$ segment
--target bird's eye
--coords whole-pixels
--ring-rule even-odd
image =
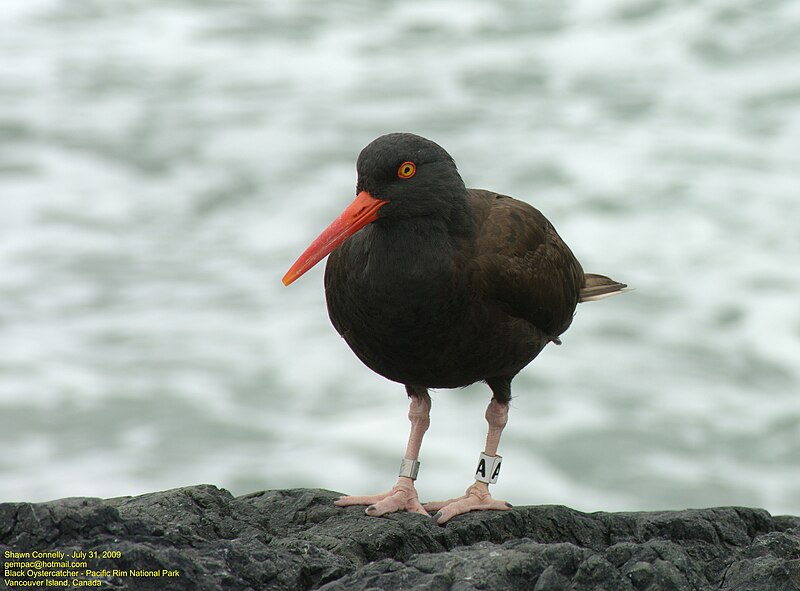
[[[400,165],[398,169],[397,174],[399,178],[406,179],[410,178],[414,176],[416,171],[416,165],[410,161],[406,161]]]

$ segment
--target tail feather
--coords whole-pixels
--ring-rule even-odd
[[[579,294],[579,302],[585,302],[594,301],[622,293],[626,291],[627,285],[616,281],[606,276],[587,273],[585,276],[585,283]]]

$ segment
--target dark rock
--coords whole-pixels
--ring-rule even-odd
[[[403,513],[380,518],[367,517],[360,508],[337,509],[331,504],[338,494],[321,490],[266,491],[235,498],[226,491],[204,485],[138,496],[110,499],[65,499],[44,503],[0,503],[0,554],[6,571],[18,558],[8,552],[61,551],[98,552],[76,576],[49,579],[100,583],[105,588],[137,590],[354,590],[399,589],[454,590],[591,590],[638,591],[718,589],[783,591],[800,589],[800,517],[774,517],[759,509],[725,508],[664,512],[586,514],[559,506],[518,507],[508,512],[473,513],[456,518],[441,528],[422,515]],[[4,578],[4,584],[35,579],[28,574]],[[119,557],[102,557],[103,550],[121,553]],[[158,572],[158,576],[143,576],[136,571]]]

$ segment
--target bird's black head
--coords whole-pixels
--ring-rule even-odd
[[[408,228],[408,224],[433,228],[440,237],[450,238],[467,232],[471,227],[465,186],[450,155],[434,142],[410,133],[394,133],[379,137],[363,149],[358,158],[357,165],[358,176],[356,198],[315,240],[298,259],[282,279],[287,286],[362,228],[374,222],[385,228]],[[394,225],[397,220],[404,220],[404,224]]]
[[[377,138],[362,150],[357,161],[358,178],[356,192],[366,191],[374,197],[388,202],[378,213],[378,219],[396,219],[436,215],[448,216],[454,206],[459,207],[465,202],[466,190],[452,157],[439,145],[425,138],[409,133],[391,133]]]

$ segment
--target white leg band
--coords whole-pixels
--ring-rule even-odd
[[[399,476],[402,477],[406,477],[416,481],[419,470],[420,465],[419,461],[406,458],[403,458],[400,465]]]
[[[502,462],[502,456],[489,456],[482,452],[481,452],[475,475],[475,480],[489,484],[496,483],[500,470]]]

